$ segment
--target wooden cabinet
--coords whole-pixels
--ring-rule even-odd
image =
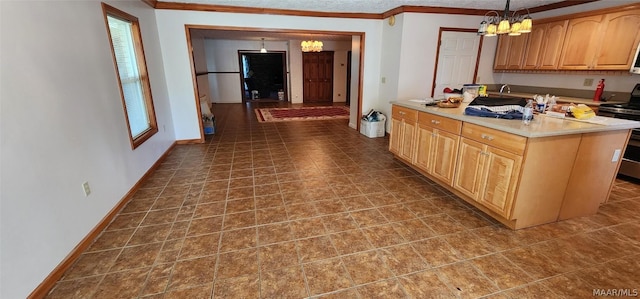
[[[492,211],[507,219],[511,217],[511,209],[515,196],[515,192],[519,182],[520,168],[522,164],[522,156],[526,142],[526,138],[499,131],[494,130],[471,124],[465,123],[463,127],[458,160],[453,187]]]
[[[640,42],[640,10],[639,5],[633,4],[626,6],[606,9],[590,12],[539,20],[534,25],[531,33],[521,35],[516,37],[503,35],[499,37],[494,64],[494,70],[587,70],[610,71],[625,71],[629,69],[634,58],[635,52]]]
[[[622,12],[607,14],[600,26],[601,34],[602,38],[598,42],[599,49],[597,49],[594,61],[592,65],[592,69],[605,70],[628,70],[634,58],[635,52],[640,41],[640,9],[636,9]]]
[[[481,187],[484,164],[486,160],[484,153],[483,155],[484,146],[483,144],[466,138],[461,138],[460,143],[458,161],[456,168],[456,172],[453,185],[454,188],[476,201],[479,197]]]
[[[392,111],[391,137],[390,142],[389,150],[407,161],[413,161],[415,136],[415,131],[417,120],[417,111],[415,110],[397,106],[393,106]]]
[[[600,29],[600,25],[604,16],[602,15],[597,15],[569,20],[565,37],[565,42],[563,47],[559,65],[559,69],[584,70],[590,69],[597,50],[596,46],[601,38]]]
[[[523,34],[519,36],[513,36],[503,35],[499,36],[498,45],[494,62],[494,69],[499,70],[521,69],[523,61],[528,34]]]
[[[586,70],[628,70],[631,64],[640,39],[640,9],[630,10],[602,15],[579,18],[570,20],[567,31],[561,58],[560,69]]]
[[[420,112],[418,116],[417,139],[415,158],[413,162],[415,166],[421,169],[427,173],[447,184],[452,186],[454,172],[457,158],[459,134],[462,124],[460,121],[444,118],[434,115]]]
[[[557,69],[565,36],[568,20],[563,21],[560,21],[536,25],[531,32],[528,40],[522,67],[524,69],[537,69],[552,70]]]
[[[485,145],[483,154],[487,160],[483,163],[484,169],[482,176],[483,180],[479,198],[476,199],[484,206],[496,212],[509,220],[511,213],[511,208],[513,204],[515,193],[519,180],[520,169],[522,162],[522,157],[502,150]]]
[[[566,219],[594,214],[610,194],[621,161],[612,162],[611,157],[625,148],[631,134],[631,129],[614,129],[610,131],[586,133],[579,127],[559,135],[530,138],[472,123],[479,122],[492,126],[501,127],[499,123],[488,121],[484,122],[470,117],[461,116],[457,110],[435,110],[420,108],[409,108],[394,104],[392,109],[393,123],[390,148],[399,159],[471,205],[512,229],[518,229]],[[536,129],[542,132],[555,132],[561,120],[555,119],[537,120]],[[414,136],[415,144],[404,139]],[[569,127],[573,127],[573,121],[566,121]],[[505,125],[510,131],[515,127]],[[554,159],[548,159],[551,152]]]

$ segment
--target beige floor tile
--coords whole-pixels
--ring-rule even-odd
[[[461,298],[475,298],[490,294],[494,292],[498,291],[497,287],[480,272],[469,262],[463,262],[445,266],[436,270],[442,275],[444,281],[452,288],[454,293]]]
[[[363,232],[359,228],[358,229],[345,231],[330,235],[330,237],[336,249],[340,255],[344,255],[357,252],[369,250],[373,248]]]
[[[381,257],[385,262],[386,266],[398,276],[422,270],[429,268],[429,266],[413,248],[410,244],[403,244],[397,246],[389,247],[377,250]]]
[[[291,241],[293,242],[289,242],[274,244],[270,245],[259,248],[259,256],[260,268],[263,270],[279,269],[278,268],[295,266],[299,264],[298,253],[297,248],[295,242]]]
[[[408,296],[411,298],[456,298],[456,297],[443,281],[438,276],[434,271],[424,271],[398,278]]]
[[[281,268],[279,269],[262,271],[260,280],[261,290],[261,298],[303,298],[308,296],[302,271],[300,267],[295,267]]]
[[[355,289],[361,294],[363,298],[389,299],[396,298],[406,298],[407,296],[404,291],[401,285],[397,281],[396,279],[391,279],[368,284]]]
[[[335,291],[351,287],[353,285],[341,259],[329,259],[306,264],[303,266],[310,292],[312,296]]]
[[[236,104],[216,104],[217,130],[215,135],[207,135],[203,144],[176,145],[140,185],[130,201],[57,283],[47,298],[108,298],[112,297],[167,298],[306,298],[442,298],[484,296],[488,298],[552,298],[586,296],[585,287],[630,288],[640,283],[635,269],[639,269],[640,231],[640,184],[616,180],[611,197],[598,214],[516,231],[508,229],[400,162],[388,150],[388,138],[365,138],[347,126],[347,120],[311,122],[258,123],[252,109]],[[250,103],[251,108],[290,105],[285,103]]]
[[[325,259],[337,256],[338,254],[332,243],[332,242],[329,236],[320,236],[306,239],[300,239],[296,241],[300,254],[300,260],[305,263],[322,259]]]
[[[500,254],[495,254],[487,256],[481,257],[469,261],[500,289],[508,289],[520,286],[528,283],[534,280],[530,276],[509,261]]]
[[[383,261],[382,257],[375,251],[367,251],[369,252],[364,252],[342,257],[343,262],[353,281],[357,285],[365,284],[376,281],[388,279],[392,277],[393,273],[389,271]]]

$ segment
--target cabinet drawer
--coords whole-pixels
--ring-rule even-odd
[[[452,119],[424,112],[419,112],[418,117],[418,123],[424,125],[439,129],[453,133],[459,135],[462,127],[462,122],[457,120]]]
[[[400,119],[404,119],[411,122],[416,122],[418,117],[418,112],[419,111],[408,108],[407,108],[394,105],[392,107],[392,117]]]
[[[509,152],[519,155],[523,155],[526,144],[527,138],[496,130],[474,124],[464,123],[462,127],[462,136]]]

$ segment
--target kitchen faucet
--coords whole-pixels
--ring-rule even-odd
[[[499,91],[501,97],[503,92],[503,91],[506,86],[507,89],[507,93],[510,93],[510,86],[509,88],[508,84],[503,84]]]

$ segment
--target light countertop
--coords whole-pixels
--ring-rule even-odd
[[[612,121],[612,125],[605,125],[589,123],[569,118],[562,119],[547,116],[543,114],[536,114],[533,121],[528,125],[523,124],[521,120],[500,119],[465,115],[464,110],[469,103],[463,103],[459,108],[440,108],[436,106],[427,106],[423,103],[406,100],[391,101],[392,104],[412,109],[474,124],[530,138],[556,136],[609,131],[634,129],[635,128],[640,128],[640,122],[620,119],[602,118],[602,120]]]
[[[598,106],[605,103],[611,103],[616,104],[627,103],[622,101],[605,101],[607,102],[600,101],[596,102],[591,99],[581,98],[562,96],[556,96],[558,102],[567,103],[583,104],[591,106]],[[529,93],[525,93],[513,92],[509,93],[505,92],[503,94],[504,97],[519,97],[528,99],[532,99],[535,94]],[[501,94],[497,91],[488,91],[487,93],[492,96],[498,96]],[[539,94],[544,95],[545,94]]]

